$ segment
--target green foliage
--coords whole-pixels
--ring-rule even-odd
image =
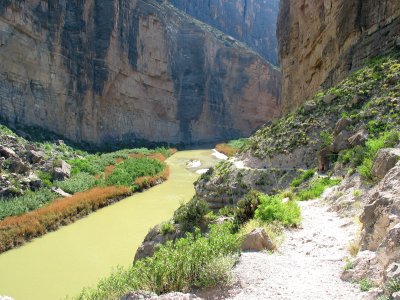
[[[395,146],[399,140],[399,132],[393,131],[387,132],[382,133],[379,137],[370,139],[366,143],[363,153],[363,159],[358,168],[357,171],[366,179],[372,180],[373,178],[371,171],[372,169],[373,163],[377,154],[380,149]]]
[[[96,288],[84,290],[76,299],[83,300],[89,300],[118,299],[129,291],[134,290],[142,290],[151,291],[159,294],[174,291],[185,291],[192,287],[209,287],[229,282],[231,269],[239,252],[239,241],[236,235],[232,234],[230,224],[210,226],[210,232],[203,237],[198,229],[194,234],[188,233],[185,238],[179,239],[175,243],[169,242],[159,248],[153,256],[135,262],[133,266],[127,269],[119,269],[109,277],[100,281]]]
[[[233,140],[229,141],[228,144],[230,146],[233,148],[237,149],[241,149],[243,147],[247,144],[248,140],[247,138],[240,138],[242,139]]]
[[[72,175],[72,177],[64,181],[58,181],[54,182],[55,186],[59,187],[60,188],[66,192],[72,194],[79,192],[85,191],[95,186],[100,185],[103,181],[99,179],[96,179],[94,176],[84,172],[83,172],[76,174]]]
[[[365,279],[360,280],[359,284],[360,288],[361,291],[364,292],[368,291],[374,287],[373,283],[367,278],[363,278]]]
[[[259,205],[260,205],[259,192],[255,191],[256,190],[252,190],[246,194],[243,199],[239,200],[237,204],[237,207],[235,211],[235,223],[239,224],[243,224],[254,217],[254,214]]]
[[[314,175],[316,171],[315,169],[310,169],[305,171],[298,177],[294,179],[290,185],[292,187],[297,187],[301,185],[301,184],[309,179],[314,176]]]
[[[182,205],[175,211],[173,219],[177,223],[182,225],[184,231],[189,231],[200,224],[203,220],[205,215],[207,215],[210,210],[207,202],[194,197],[187,203]]]
[[[132,186],[136,178],[144,176],[153,176],[158,174],[162,172],[165,168],[165,164],[157,160],[148,158],[130,158],[117,165],[111,174],[107,177],[106,182],[107,185],[117,185]]]
[[[43,185],[50,188],[52,186],[53,176],[50,172],[41,171],[39,171],[35,173],[42,181]]]
[[[333,141],[333,134],[325,131],[321,131],[320,133],[320,137],[322,142],[322,147],[324,147],[324,148],[329,146],[332,145]]]
[[[286,226],[295,226],[299,224],[301,220],[301,213],[300,208],[295,201],[289,201],[285,203],[282,202],[282,196],[280,195],[269,196],[267,195],[259,194],[260,204],[255,212],[255,217],[260,220],[264,222],[271,223],[276,221],[280,222]]]
[[[345,264],[343,268],[343,270],[348,271],[346,270],[350,270],[354,268],[354,264],[353,263],[350,259],[346,258],[345,260]]]
[[[163,235],[172,234],[170,233],[175,233],[176,231],[174,224],[170,221],[166,222],[165,222],[160,225],[160,230]]]
[[[317,198],[320,197],[326,188],[339,184],[341,180],[339,179],[332,179],[328,177],[323,177],[325,178],[319,178],[312,181],[310,183],[308,187],[304,189],[297,192],[296,197],[297,200],[304,201]]]
[[[50,202],[58,196],[46,188],[43,188],[34,192],[30,191],[26,192],[25,195],[17,197],[12,199],[2,200],[0,198],[0,221],[6,217],[24,214],[25,213],[37,209]]]
[[[400,280],[398,279],[393,279],[389,281],[388,282],[385,287],[385,290],[390,294],[392,294],[400,291]]]
[[[219,208],[218,215],[222,216],[233,217],[234,217],[236,212],[236,208],[231,206],[226,206],[224,207],[220,209]]]

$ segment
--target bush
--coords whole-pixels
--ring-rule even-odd
[[[49,187],[53,186],[52,185],[53,180],[53,176],[50,172],[40,171],[36,172],[36,173],[39,179],[41,179],[44,186]]]
[[[175,211],[173,219],[177,223],[182,225],[184,231],[188,231],[192,230],[195,226],[199,226],[199,225],[204,218],[204,216],[208,214],[210,210],[207,202],[194,197],[187,203],[182,205]]]
[[[282,196],[280,195],[269,196],[267,195],[259,194],[259,198],[261,203],[255,212],[255,217],[260,220],[264,222],[271,223],[277,221],[281,223],[286,226],[295,226],[299,224],[301,219],[301,215],[300,208],[295,201],[289,201],[285,203],[282,202]]]
[[[395,146],[399,140],[399,133],[394,131],[388,132],[383,133],[377,138],[373,138],[368,140],[365,147],[363,160],[357,169],[358,172],[366,179],[372,180],[373,178],[371,171],[373,166],[373,163],[379,150],[383,148],[389,148]]]
[[[162,172],[166,167],[164,163],[160,161],[155,159],[145,158],[130,158],[116,165],[115,169],[112,172],[107,178],[106,181],[107,185],[116,185],[131,186],[134,184],[134,180],[140,177],[145,176],[153,176],[158,174]]]
[[[244,198],[240,200],[237,204],[237,207],[235,213],[235,223],[238,224],[243,224],[254,217],[254,214],[260,203],[259,196],[259,192],[255,191],[256,190],[252,190],[246,194]]]
[[[120,269],[109,277],[100,281],[96,288],[84,290],[76,299],[85,300],[119,299],[123,295],[132,290],[144,290],[154,292],[158,294],[176,291],[186,291],[191,287],[209,287],[229,282],[231,269],[239,252],[239,241],[236,235],[232,234],[230,224],[210,226],[210,232],[203,237],[198,229],[194,234],[188,233],[185,238],[179,239],[174,243],[170,241],[163,245],[150,257],[135,262],[133,266],[127,269]]]
[[[39,208],[55,199],[58,196],[46,188],[43,188],[35,192],[29,191],[25,193],[27,194],[12,199],[0,200],[0,220],[1,220],[7,217],[20,215]]]
[[[314,175],[316,171],[315,169],[311,169],[309,170],[303,171],[303,173],[298,177],[294,179],[290,185],[292,186],[290,187],[297,187],[301,185],[301,184],[309,179],[314,176]]]
[[[56,180],[55,185],[63,190],[68,193],[72,194],[85,191],[97,185],[101,184],[102,180],[98,180],[93,176],[84,172],[73,175],[71,178],[64,181],[57,181]]]
[[[23,244],[24,242],[29,241],[34,238],[43,235],[49,231],[53,231],[60,227],[76,220],[100,208],[108,205],[116,201],[121,197],[128,196],[132,191],[126,187],[109,187],[101,188],[97,187],[85,192],[77,193],[71,197],[56,200],[48,205],[26,214],[6,218],[0,222],[0,252],[3,252]]]
[[[367,278],[363,278],[365,279],[360,280],[359,284],[360,288],[361,291],[364,292],[369,291],[372,287],[373,289],[373,285],[372,282]]]
[[[326,188],[329,187],[339,184],[341,180],[339,179],[333,179],[326,177],[322,178],[319,178],[311,182],[308,187],[304,189],[299,191],[296,195],[296,199],[302,201],[313,199],[320,197]]]

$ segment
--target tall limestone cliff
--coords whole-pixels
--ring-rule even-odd
[[[205,0],[187,1],[189,0],[170,0],[170,2],[180,9],[192,16],[224,32],[245,43],[254,50],[266,59],[276,65],[278,64],[276,29],[279,6],[279,0]]]
[[[3,121],[13,126],[36,126],[48,129],[77,142],[83,141],[98,145],[134,142],[140,140],[176,143],[200,143],[248,135],[266,121],[278,116],[280,112],[279,93],[280,72],[259,56],[235,40],[181,12],[166,1],[158,0],[56,0],[52,1],[30,0],[6,0],[0,2],[0,116]]]
[[[322,88],[330,87],[340,81],[351,71],[360,67],[368,58],[388,52],[399,43],[400,29],[400,1],[386,0],[379,1],[373,0],[323,0],[302,0],[298,1],[282,0],[278,24],[279,52],[282,75],[282,105],[284,111],[293,110]]]

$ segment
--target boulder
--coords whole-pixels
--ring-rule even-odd
[[[352,147],[359,145],[363,145],[368,139],[368,132],[364,129],[362,129],[358,131],[348,139],[348,140]]]
[[[390,299],[396,300],[400,300],[400,292],[396,292],[391,295],[392,298]]]
[[[42,187],[43,185],[43,184],[42,180],[35,175],[33,174],[32,174],[27,178],[30,189],[35,191]]]
[[[324,103],[328,105],[330,105],[334,100],[338,98],[336,95],[328,94],[329,95],[325,95],[322,100],[323,100]]]
[[[45,153],[43,151],[39,151],[32,150],[28,151],[28,158],[31,163],[36,164],[34,163],[39,163],[41,161],[45,158]]]
[[[54,168],[54,179],[60,181],[64,180],[70,177],[71,166],[69,164],[62,160],[60,166],[61,167],[58,167]]]
[[[352,123],[351,119],[347,118],[342,118],[337,121],[337,122],[334,129],[334,134],[337,135],[345,129]]]
[[[400,148],[387,148],[379,150],[379,151],[374,162],[372,170],[372,175],[379,178],[380,179],[384,178],[388,171],[393,168],[400,159]]]
[[[355,95],[352,99],[352,103],[353,105],[357,105],[363,102],[364,100],[364,98],[363,97],[359,95]]]
[[[53,188],[52,186],[51,191],[63,197],[71,197],[72,195],[63,191],[62,189],[54,187]]]
[[[7,198],[19,196],[23,194],[23,191],[20,189],[13,186],[9,186],[9,187],[4,188],[0,190],[0,198]]]
[[[28,165],[21,160],[20,158],[16,157],[17,158],[13,158],[9,167],[9,170],[16,173],[21,174],[25,173],[30,169]]]
[[[17,156],[14,150],[11,149],[7,147],[0,145],[0,155],[6,158],[10,158],[17,157]]]
[[[241,247],[243,251],[259,251],[268,250],[272,251],[276,249],[276,245],[272,242],[263,228],[256,228],[249,233],[245,235],[242,243]]]
[[[144,258],[152,256],[157,248],[159,246],[166,243],[167,241],[171,241],[183,236],[183,233],[177,227],[176,232],[163,234],[161,230],[159,225],[154,226],[146,236],[141,246],[138,248],[134,258],[134,261]]]
[[[313,111],[315,110],[317,106],[315,102],[311,101],[310,102],[306,102],[303,106],[304,110],[304,112],[308,113]]]
[[[400,280],[400,264],[396,263],[393,263],[389,265],[385,272],[385,276],[387,280]]]
[[[350,139],[351,135],[349,131],[343,130],[335,137],[333,144],[331,148],[332,152],[337,153],[343,150],[350,148],[349,137]]]
[[[361,300],[375,300],[379,298],[379,297],[384,295],[384,291],[382,289],[378,288],[375,288],[363,293]]]

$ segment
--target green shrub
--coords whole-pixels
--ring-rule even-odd
[[[259,192],[255,191],[256,190],[252,190],[246,194],[243,199],[239,200],[237,204],[237,207],[235,211],[235,223],[240,224],[242,224],[246,222],[254,217],[254,214],[260,203],[259,196]]]
[[[43,185],[45,185],[47,187],[51,187],[52,185],[53,179],[53,175],[49,172],[41,171],[37,171],[36,174],[42,181]]]
[[[64,181],[58,181],[54,182],[55,186],[59,187],[60,188],[66,192],[72,194],[79,192],[85,191],[97,185],[100,185],[102,181],[97,179],[93,176],[87,173],[83,172],[82,172],[71,176],[72,177]]]
[[[132,186],[135,179],[139,177],[146,176],[153,176],[158,174],[162,172],[165,168],[165,164],[157,160],[148,158],[129,158],[117,165],[111,174],[107,177],[106,182],[107,185],[117,185]]]
[[[231,275],[230,271],[235,261],[235,257],[239,252],[239,241],[236,235],[231,234],[231,224],[210,225],[210,232],[203,237],[198,229],[194,234],[188,233],[186,237],[178,240],[174,243],[170,241],[158,249],[153,256],[135,262],[133,266],[127,269],[120,269],[109,277],[100,281],[96,288],[86,289],[75,299],[86,300],[118,299],[129,291],[136,290],[152,291],[158,294],[174,291],[186,291],[191,287],[207,287],[227,283]]]
[[[166,235],[171,233],[175,233],[176,231],[174,224],[170,221],[166,222],[165,222],[160,225],[160,230],[163,235]]]
[[[255,217],[260,220],[266,222],[270,223],[276,221],[280,222],[286,226],[294,226],[299,224],[301,220],[301,215],[300,208],[295,201],[289,201],[285,203],[282,202],[282,196],[280,195],[269,196],[267,195],[259,194],[260,204],[255,212]]]
[[[324,148],[329,146],[332,145],[333,141],[333,137],[332,133],[329,133],[325,131],[321,131],[320,133],[320,137],[322,142],[322,147],[324,147]]]
[[[57,195],[53,193],[47,188],[43,188],[35,192],[31,191],[26,192],[25,195],[17,197],[12,199],[2,200],[0,198],[0,221],[6,217],[20,215],[25,213],[39,208],[55,199]]]
[[[316,171],[315,169],[311,169],[309,170],[303,171],[303,173],[298,177],[294,179],[290,185],[292,186],[290,187],[297,187],[301,185],[301,184],[309,179],[314,176],[314,175]]]
[[[373,283],[367,278],[363,278],[365,279],[360,280],[359,284],[360,288],[361,291],[364,292],[368,291],[374,287]]]
[[[382,133],[379,137],[369,139],[366,143],[364,154],[364,157],[360,165],[358,166],[357,171],[366,179],[372,180],[373,178],[371,171],[373,166],[373,163],[377,154],[380,149],[394,147],[399,140],[399,132],[393,131],[389,132]]]
[[[325,190],[326,188],[339,184],[341,180],[339,179],[332,179],[328,177],[323,177],[325,178],[319,178],[312,181],[310,183],[308,187],[304,189],[297,192],[296,197],[297,200],[304,201],[317,198],[320,197]]]
[[[183,230],[188,231],[199,225],[204,219],[204,216],[208,214],[210,210],[207,202],[206,202],[195,197],[187,203],[182,205],[175,211],[173,219],[174,219],[175,223],[182,224]]]
[[[389,281],[388,282],[385,287],[385,290],[390,294],[392,294],[400,291],[400,280],[398,279],[393,279]]]
[[[224,207],[220,209],[219,208],[218,215],[223,216],[230,217],[234,217],[236,212],[236,208],[231,206],[226,206]]]

